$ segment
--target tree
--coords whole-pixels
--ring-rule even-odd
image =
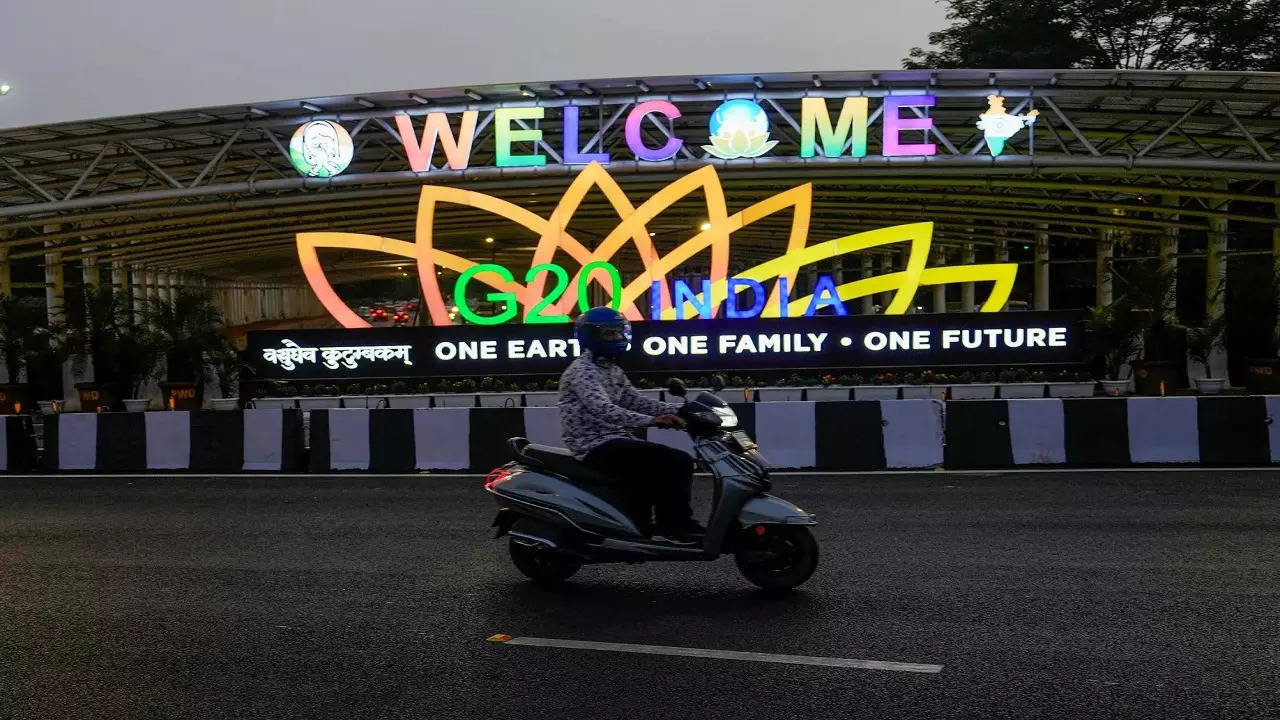
[[[1023,68],[1204,69],[1229,70],[1280,70],[1280,0],[1129,0],[1121,4],[1107,0],[1066,0],[1057,4],[1039,0],[948,0],[950,26],[928,36],[936,51],[913,47],[903,67],[918,69],[958,67],[1005,69]]]
[[[0,352],[6,365],[9,384],[17,383],[23,367],[27,364],[29,355],[35,352],[40,343],[37,334],[44,324],[45,317],[41,308],[10,295],[0,295]]]
[[[171,301],[152,300],[145,311],[146,323],[152,328],[157,347],[166,355],[169,381],[195,381],[198,397],[202,395],[208,367],[213,357],[225,344],[225,327],[219,312],[208,293],[201,289],[180,289]]]
[[[94,369],[94,383],[108,388],[110,397],[135,397],[143,383],[154,371],[158,355],[154,341],[149,332],[135,322],[134,313],[129,309],[127,296],[115,291],[110,287],[86,287],[83,298],[83,306],[69,316],[67,343],[70,352],[82,363],[85,357],[89,358]]]

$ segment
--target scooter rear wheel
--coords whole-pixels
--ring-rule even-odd
[[[818,561],[818,546],[808,527],[793,525],[766,525],[764,534],[758,534],[749,529],[744,531],[735,555],[736,564],[742,575],[752,583],[767,590],[790,590],[804,583],[815,571]]]
[[[561,583],[576,573],[580,569],[581,564],[553,551],[522,544],[512,537],[509,542],[509,551],[513,563],[520,572],[535,583],[547,585],[553,585]]]

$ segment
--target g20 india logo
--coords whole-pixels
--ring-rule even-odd
[[[438,280],[441,269],[458,273],[452,298],[465,319],[478,324],[498,324],[519,318],[528,323],[568,323],[574,306],[585,307],[589,283],[600,283],[612,306],[634,321],[726,317],[732,318],[810,316],[826,307],[838,315],[849,314],[843,302],[878,293],[893,293],[885,314],[905,314],[920,286],[970,282],[992,282],[981,312],[997,312],[1005,306],[1013,286],[1018,265],[1007,263],[928,267],[933,228],[930,222],[911,223],[843,236],[809,245],[812,185],[807,183],[781,192],[730,215],[715,167],[705,165],[670,183],[636,207],[602,165],[593,162],[577,175],[550,216],[545,218],[507,200],[475,191],[440,185],[425,185],[420,189],[415,242],[347,232],[308,232],[295,236],[301,266],[317,298],[343,327],[370,327],[338,297],[320,265],[317,248],[366,250],[416,260],[425,307],[434,325],[450,325],[452,319]],[[509,269],[493,263],[478,263],[434,247],[433,230],[436,206],[443,204],[471,207],[505,219],[539,236],[529,267],[519,278]],[[808,296],[790,297],[801,268],[836,257],[898,243],[908,243],[906,266],[900,271],[840,283],[822,275]],[[730,277],[728,272],[732,233],[768,217],[789,212],[791,222],[784,249],[778,256]],[[707,222],[699,233],[661,256],[646,226],[664,210],[698,191],[705,197]],[[595,248],[589,248],[567,231],[574,213],[593,187],[603,193],[620,220]],[[693,285],[681,280],[668,284],[665,277],[699,253],[710,252],[708,277]],[[633,244],[643,266],[636,276],[625,280],[610,260],[627,244]],[[465,309],[467,297],[477,284],[492,289],[482,298],[504,307],[502,312],[488,317]],[[575,272],[551,261],[561,251],[578,265]],[[636,302],[649,291],[648,313],[642,313]],[[547,291],[548,278],[556,283]]]
[[[330,177],[338,174],[347,168],[353,157],[353,144],[349,133],[338,123],[326,120],[316,120],[304,124],[297,128],[290,141],[289,148],[290,160],[299,173],[308,177]]]

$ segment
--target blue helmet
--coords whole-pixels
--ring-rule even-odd
[[[575,335],[582,349],[591,351],[595,356],[612,360],[620,358],[630,347],[631,331],[630,322],[619,312],[609,307],[595,307],[579,315],[575,323]]]

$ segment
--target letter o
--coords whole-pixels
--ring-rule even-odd
[[[878,351],[882,350],[887,346],[888,342],[886,335],[883,332],[875,331],[866,334],[863,339],[864,347],[872,351]]]
[[[662,355],[665,351],[665,342],[664,338],[656,336],[651,336],[644,340],[642,346],[645,353],[649,355]]]
[[[457,352],[457,346],[450,342],[442,342],[435,345],[435,354],[438,359],[443,360],[452,360],[456,358]]]

